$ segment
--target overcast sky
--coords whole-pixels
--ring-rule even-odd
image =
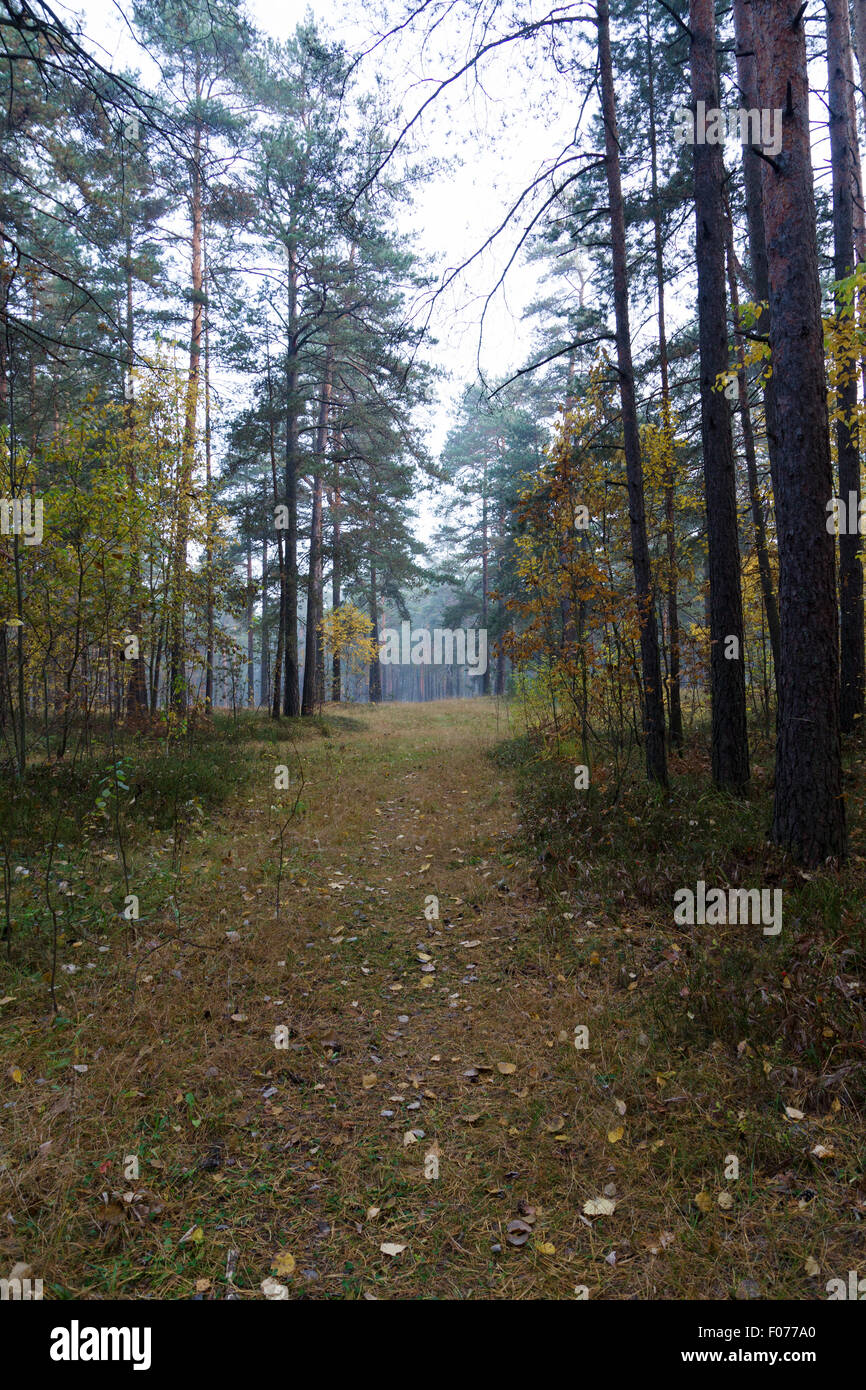
[[[483,91],[473,81],[449,91],[447,100],[438,100],[413,133],[415,152],[441,160],[441,170],[424,181],[403,221],[417,248],[438,273],[460,264],[482,244],[501,220],[505,208],[534,177],[553,150],[567,146],[573,132],[573,112],[550,100],[539,74],[525,74],[521,55],[509,49],[501,58],[485,66]],[[438,453],[450,421],[452,403],[476,373],[481,309],[514,249],[516,232],[508,229],[434,309],[428,358],[448,374],[439,391],[439,404],[428,419],[428,448]],[[409,31],[364,61],[361,68],[361,84],[373,83],[377,73],[386,73],[389,90],[405,116],[411,115],[430,90],[430,79],[447,75],[466,33],[459,25],[442,31],[438,54],[421,49],[422,31]],[[372,6],[362,0],[249,0],[248,8],[257,26],[279,39],[286,39],[309,11],[325,34],[344,41],[352,54],[369,47],[376,28]],[[480,359],[486,376],[503,376],[526,360],[531,332],[520,316],[537,285],[536,273],[519,258],[487,312]],[[155,85],[159,74],[133,39],[121,13],[131,14],[131,0],[88,0],[74,8],[107,65],[139,69],[145,82]]]

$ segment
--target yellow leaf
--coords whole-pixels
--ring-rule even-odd
[[[536,1248],[540,1254],[551,1256],[555,1254],[556,1248],[554,1244],[548,1241],[537,1243]]]
[[[362,1076],[362,1084],[364,1089],[369,1089],[376,1085],[378,1078],[377,1074],[373,1073],[369,1073]]]
[[[8,1074],[10,1078],[14,1083],[19,1085],[23,1084],[24,1079],[21,1070],[17,1066],[13,1066],[9,1070]]]
[[[696,1196],[694,1200],[696,1205],[702,1212],[707,1213],[712,1209],[712,1200],[710,1194],[705,1191],[701,1191]]]
[[[835,1152],[831,1144],[829,1147],[819,1143],[811,1150],[812,1155],[819,1159],[835,1158]]]
[[[497,1062],[497,1069],[501,1075],[510,1075],[515,1073],[517,1068],[515,1064],[507,1062]]]
[[[281,1277],[286,1277],[290,1276],[294,1273],[296,1265],[295,1257],[287,1251],[282,1251],[275,1255],[272,1261],[271,1266],[272,1271],[277,1275]]]

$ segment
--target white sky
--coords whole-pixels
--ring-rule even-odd
[[[532,112],[529,86],[538,105],[537,73],[532,84],[524,84],[519,57],[510,53],[493,67],[485,67],[485,91],[451,89],[448,112],[440,99],[416,130],[415,151],[421,155],[433,153],[447,165],[419,187],[405,226],[420,253],[440,271],[458,264],[479,247],[499,222],[506,204],[536,175],[553,148],[567,145],[574,124],[549,102]],[[439,403],[428,420],[427,448],[437,454],[450,423],[452,402],[459,397],[464,383],[475,378],[479,336],[478,325],[483,299],[495,283],[514,246],[514,231],[505,231],[496,248],[484,254],[458,288],[438,301],[430,329],[436,342],[427,349],[428,359],[448,374],[439,391]],[[248,9],[256,25],[276,38],[286,39],[310,10],[324,35],[343,40],[352,53],[367,45],[374,28],[370,7],[361,0],[249,0]],[[518,262],[509,272],[504,289],[488,311],[481,360],[486,375],[504,375],[525,361],[531,335],[520,314],[536,288],[536,271]],[[131,37],[121,13],[131,13],[131,0],[87,0],[74,7],[106,66],[139,68],[145,83],[155,84],[158,75]],[[372,83],[377,71],[387,70],[392,97],[411,115],[430,88],[419,86],[418,78],[448,74],[447,62],[419,55],[419,39],[409,34],[364,62],[362,81]]]
[[[404,215],[407,234],[437,272],[457,265],[480,246],[501,220],[506,208],[552,156],[569,145],[580,98],[577,79],[552,77],[552,66],[545,58],[529,69],[530,49],[509,44],[497,59],[483,68],[483,93],[474,83],[450,88],[447,98],[439,98],[412,135],[416,154],[436,156],[443,166],[416,189],[413,208]],[[481,308],[513,249],[516,232],[510,227],[474,265],[458,287],[438,300],[430,328],[436,342],[428,347],[426,356],[447,375],[439,389],[439,401],[426,422],[428,449],[438,454],[452,417],[452,407],[466,382],[475,379]],[[441,57],[420,47],[424,29],[408,30],[367,59],[361,69],[363,86],[385,73],[391,98],[408,117],[431,91],[431,79],[449,75],[468,35],[460,18],[440,32]],[[309,11],[326,37],[342,40],[352,54],[370,45],[379,0],[247,0],[254,23],[276,38],[287,39]],[[503,376],[526,361],[532,329],[521,321],[521,312],[536,290],[536,271],[518,260],[488,313],[480,359],[486,376]],[[131,0],[78,0],[87,36],[101,47],[105,63],[141,69],[144,82],[155,86],[158,74],[132,39],[121,14],[131,11]],[[815,111],[813,159],[820,179],[826,152],[825,112]],[[431,497],[420,501],[419,532],[424,536],[432,527]],[[675,317],[690,310],[675,288],[670,305]],[[521,16],[529,17],[534,0],[521,0]],[[647,328],[635,319],[632,328],[638,339]]]

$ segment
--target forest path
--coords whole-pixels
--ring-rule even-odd
[[[232,1182],[232,1167],[284,1170],[267,1206],[271,1248],[295,1257],[290,1294],[414,1296],[569,1296],[576,1281],[594,1285],[584,1259],[596,1243],[580,1208],[611,1176],[602,1152],[592,1161],[572,1133],[575,1118],[592,1121],[596,1100],[578,1096],[575,1024],[590,1022],[576,979],[567,980],[557,943],[569,923],[553,928],[517,842],[513,789],[485,752],[509,733],[501,707],[486,699],[325,711],[332,735],[299,744],[304,771],[303,817],[288,828],[279,920],[241,902],[234,916],[230,869],[219,915],[240,932],[243,972],[224,1008],[237,1016],[229,1053],[216,1060],[222,1078],[232,1077],[245,1109],[226,1136],[225,1185]],[[273,846],[238,826],[232,857],[249,886],[273,878]],[[289,1027],[288,1049],[268,1045],[268,1033],[280,1023]],[[506,1223],[530,1217],[515,1233],[525,1249],[507,1244]],[[254,1284],[269,1272],[262,1249],[248,1275]],[[593,1088],[607,1118],[616,1117],[612,1101]],[[279,795],[290,806],[295,788]]]
[[[45,978],[25,986],[15,1004],[0,1180],[0,1209],[14,1214],[0,1254],[31,1263],[53,1297],[226,1298],[228,1266],[239,1297],[258,1299],[273,1275],[292,1298],[571,1298],[732,1297],[815,1297],[815,1282],[803,1266],[816,1249],[829,1273],[856,1267],[858,1191],[800,1152],[820,1138],[856,1151],[834,1112],[801,1134],[782,1117],[759,1058],[719,1043],[683,1048],[672,1024],[691,1004],[678,967],[682,939],[649,921],[646,909],[611,884],[611,910],[599,912],[594,847],[576,833],[568,900],[539,892],[539,869],[521,839],[514,789],[490,749],[516,732],[494,699],[326,709],[324,721],[259,725],[239,746],[246,774],[218,808],[187,801],[185,828],[154,832],[134,854],[129,873],[148,895],[140,922],[101,939],[76,926],[60,947],[59,1019],[45,1019]],[[722,1174],[733,1146],[743,1159],[741,1183]],[[762,1088],[753,1099],[744,1089],[744,1066],[757,1071]],[[285,763],[292,782],[275,791],[275,772]],[[283,824],[279,912],[275,902]],[[103,851],[115,877],[117,852]]]

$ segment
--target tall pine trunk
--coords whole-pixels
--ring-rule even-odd
[[[372,634],[373,640],[376,645],[374,655],[370,663],[369,674],[369,703],[380,703],[382,699],[382,673],[378,642],[379,628],[377,579],[377,572],[375,560],[371,554],[370,567],[370,616],[373,627]]]
[[[322,671],[320,654],[321,648],[321,625],[323,613],[323,476],[325,467],[331,387],[333,348],[329,342],[326,350],[316,431],[308,579],[304,676],[301,714],[309,717],[322,702],[324,693],[321,683]]]
[[[343,445],[342,433],[338,430],[334,442],[334,461],[335,473],[333,493],[331,499],[332,531],[332,607],[335,611],[340,607],[342,600],[341,588],[342,584],[342,551],[341,508],[342,503],[340,465],[340,455]],[[331,698],[333,702],[340,702],[342,693],[342,667],[339,649],[334,652],[332,661]]]
[[[610,210],[616,340],[624,448],[625,452],[634,578],[639,619],[642,672],[642,706],[648,778],[667,785],[664,709],[657,629],[651,584],[651,572],[646,526],[643,478],[630,335],[625,228],[610,39],[609,0],[597,0],[598,49],[605,137],[605,159]]]
[[[184,617],[188,543],[195,457],[196,424],[200,371],[203,312],[203,217],[201,161],[203,144],[202,124],[197,116],[195,125],[191,169],[192,254],[191,277],[193,300],[188,375],[180,473],[177,490],[177,524],[174,541],[170,603],[169,669],[170,707],[175,712],[185,711],[187,701],[185,661]],[[196,80],[196,100],[201,101],[201,82]]]
[[[668,351],[665,310],[665,290],[662,224],[658,177],[657,133],[655,102],[655,65],[648,3],[645,15],[648,95],[649,138],[651,162],[651,186],[660,370],[662,394],[662,427],[669,439],[671,434],[671,412]],[[675,519],[675,482],[672,440],[669,476],[665,480],[665,523],[667,558],[666,595],[668,638],[670,651],[668,686],[669,726],[670,738],[674,747],[681,748],[683,740],[681,700],[679,618],[678,609],[678,579]]]
[[[729,207],[726,200],[726,229],[728,278],[737,366],[738,403],[751,506],[756,558],[774,665],[774,669],[778,670],[779,654],[779,618],[768,548],[765,513],[761,497],[757,466],[757,457],[748,392],[744,338],[740,315],[740,309],[734,253],[733,230]]]
[[[769,290],[769,276],[762,196],[762,158],[750,147],[743,144],[742,153],[747,225],[754,301],[769,306],[760,312],[754,331],[769,340],[770,329]],[[738,83],[741,105],[747,109],[758,109],[757,69],[750,0],[734,0],[733,11],[735,26]],[[763,397],[767,450],[774,498],[777,484],[779,438],[774,377],[766,375],[763,386]]]
[[[770,338],[776,395],[779,456],[776,494],[781,632],[773,839],[807,865],[816,865],[829,856],[843,856],[846,848],[845,811],[842,793],[839,718],[839,674],[834,543],[825,523],[832,482],[813,179],[810,160],[809,95],[805,38],[800,0],[753,0],[752,9],[760,108],[783,110],[783,146],[778,158],[762,161],[762,190],[770,291]]]
[[[205,709],[209,714],[213,707],[214,684],[215,618],[214,573],[212,447],[210,393],[209,321],[206,313],[204,327],[205,469],[206,491],[206,543],[205,548],[206,592]],[[204,283],[209,286],[205,246],[205,260]]]
[[[284,668],[283,714],[292,717],[298,716],[301,711],[298,664],[298,641],[297,637],[298,607],[297,545],[298,541],[297,492],[299,457],[298,346],[298,262],[296,247],[291,242],[288,249],[289,274],[288,283],[288,342],[286,372],[287,411],[285,477],[285,487],[288,522],[284,545],[285,594],[282,626]]]
[[[138,653],[129,658],[131,664],[125,699],[127,720],[131,728],[146,720],[148,705],[148,696],[142,644],[141,581],[141,559],[137,533],[130,538],[130,571],[129,580],[130,600],[129,633],[137,639]],[[126,358],[126,425],[128,433],[127,477],[132,497],[137,495],[137,477],[135,435],[135,411],[133,382],[134,354],[134,313],[131,228],[127,217],[125,233],[125,259],[124,264],[126,300],[125,354]]]
[[[854,518],[859,514],[860,480],[859,436],[857,420],[858,392],[858,362],[853,356],[839,364],[842,375],[838,390],[838,406],[841,417],[836,421],[836,436],[839,490],[848,512],[848,526],[841,529],[839,537],[839,573],[841,617],[840,726],[843,733],[851,733],[862,719],[864,702],[864,627],[863,576],[860,555],[860,536],[855,522],[852,533],[850,499],[855,496]],[[847,0],[825,0],[829,89],[828,103],[833,195],[834,273],[837,282],[850,276],[854,271],[855,167],[853,152],[857,133],[850,126],[850,26]],[[853,317],[853,302],[837,290],[835,306],[840,325]]]
[[[724,171],[721,145],[695,141],[693,148],[700,357],[701,430],[706,502],[710,596],[710,648],[712,715],[712,774],[715,785],[738,794],[744,792],[749,782],[749,764],[744,666],[745,658],[734,459],[730,411],[726,397],[717,387],[719,374],[727,372],[729,364],[726,297]],[[705,110],[719,109],[715,43],[715,14],[713,0],[690,0],[691,84],[693,103],[705,102]]]

